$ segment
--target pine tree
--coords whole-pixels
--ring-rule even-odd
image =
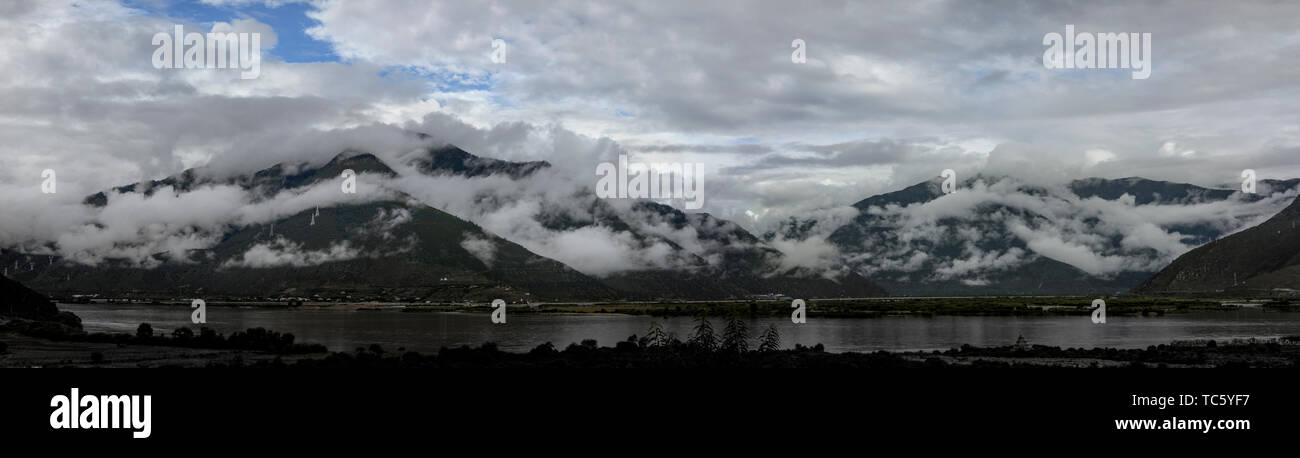
[[[775,324],[769,324],[769,325],[760,338],[760,344],[758,350],[761,352],[765,352],[778,351],[780,348],[780,336]]]

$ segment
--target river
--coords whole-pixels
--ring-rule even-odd
[[[966,344],[981,346],[1011,345],[1022,334],[1030,344],[1070,347],[1143,348],[1176,340],[1202,339],[1265,338],[1300,335],[1300,312],[1273,312],[1251,307],[1233,311],[1200,311],[1156,317],[1110,316],[1105,324],[1093,324],[1088,316],[1021,317],[1005,316],[962,316],[858,318],[809,318],[805,324],[793,324],[787,317],[762,317],[745,319],[754,339],[770,324],[777,325],[784,346],[823,344],[831,352],[891,350],[944,350]],[[377,343],[390,351],[402,347],[413,351],[436,352],[439,348],[495,342],[502,350],[523,352],[549,340],[559,348],[587,339],[596,339],[600,345],[611,346],[633,334],[644,335],[653,320],[685,340],[697,322],[691,317],[659,317],[613,314],[511,314],[505,324],[492,324],[487,313],[443,312],[404,313],[395,308],[375,311],[208,306],[206,326],[225,334],[257,326],[294,334],[300,343],[320,343],[337,352]],[[79,315],[87,332],[134,332],[140,323],[148,322],[159,333],[190,325],[190,307],[134,304],[59,304],[59,308]],[[710,318],[716,333],[721,333],[726,319]]]

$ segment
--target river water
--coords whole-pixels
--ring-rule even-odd
[[[756,338],[769,324],[776,324],[784,346],[823,344],[831,352],[891,350],[944,350],[968,343],[977,346],[1011,345],[1022,334],[1030,344],[1090,348],[1095,347],[1140,348],[1179,340],[1202,339],[1265,338],[1300,335],[1300,312],[1277,312],[1248,308],[1232,311],[1202,311],[1153,317],[1108,316],[1106,324],[1093,324],[1088,316],[1034,317],[974,317],[964,316],[857,318],[809,318],[805,324],[792,324],[788,317],[747,318],[751,336]],[[658,317],[610,314],[510,314],[506,324],[492,324],[487,313],[443,312],[402,313],[397,308],[374,311],[355,311],[306,308],[295,309],[219,306],[207,307],[207,326],[225,334],[255,326],[295,334],[298,342],[323,344],[333,351],[346,351],[376,343],[391,351],[401,347],[414,351],[436,352],[439,348],[495,342],[502,350],[523,352],[549,340],[559,348],[587,339],[596,339],[601,346],[611,346],[633,334],[644,335],[653,320],[685,340],[697,322],[691,317]],[[133,332],[141,322],[151,323],[156,332],[170,333],[175,327],[190,326],[190,307],[131,304],[59,304],[60,309],[71,311],[81,317],[87,332]],[[716,333],[721,333],[726,319],[719,317],[710,319]]]

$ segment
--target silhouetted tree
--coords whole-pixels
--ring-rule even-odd
[[[188,327],[179,327],[172,332],[173,338],[179,340],[188,340],[194,336],[193,330]]]
[[[202,344],[213,346],[220,342],[222,339],[221,335],[211,328],[201,327],[199,332],[198,339]]]
[[[148,339],[152,338],[153,334],[153,330],[152,326],[148,323],[141,323],[137,329],[136,336],[141,339]]]
[[[717,338],[715,335],[711,324],[705,316],[701,315],[697,317],[697,324],[694,329],[694,335],[690,338],[689,343],[695,347],[707,351],[716,351],[718,344]]]
[[[669,346],[670,342],[669,336],[658,322],[652,322],[649,330],[646,336],[646,346],[660,348]]]
[[[760,337],[760,343],[758,350],[762,352],[778,351],[780,348],[780,336],[775,324],[769,324],[769,325]]]
[[[733,315],[729,320],[723,332],[722,341],[722,349],[729,352],[742,353],[748,351],[749,347],[749,332],[746,323],[740,319],[738,315]]]
[[[530,351],[529,355],[534,357],[543,356],[553,356],[558,353],[558,352],[552,343],[549,341],[539,345]]]

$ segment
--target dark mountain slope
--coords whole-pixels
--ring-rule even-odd
[[[1194,294],[1223,293],[1229,295],[1295,295],[1300,292],[1300,230],[1296,227],[1300,219],[1300,198],[1281,212],[1259,225],[1201,246],[1186,253],[1134,290],[1134,294]]]
[[[81,319],[70,312],[60,312],[55,304],[44,296],[9,278],[0,277],[0,323],[4,323],[8,319],[19,319],[55,323],[76,330],[81,328]]]
[[[431,175],[450,174],[473,177],[501,174],[517,179],[527,176],[539,170],[550,167],[546,161],[514,162],[476,156],[465,151],[453,145],[446,145],[441,147],[428,148],[420,155],[410,161],[423,173]]]

